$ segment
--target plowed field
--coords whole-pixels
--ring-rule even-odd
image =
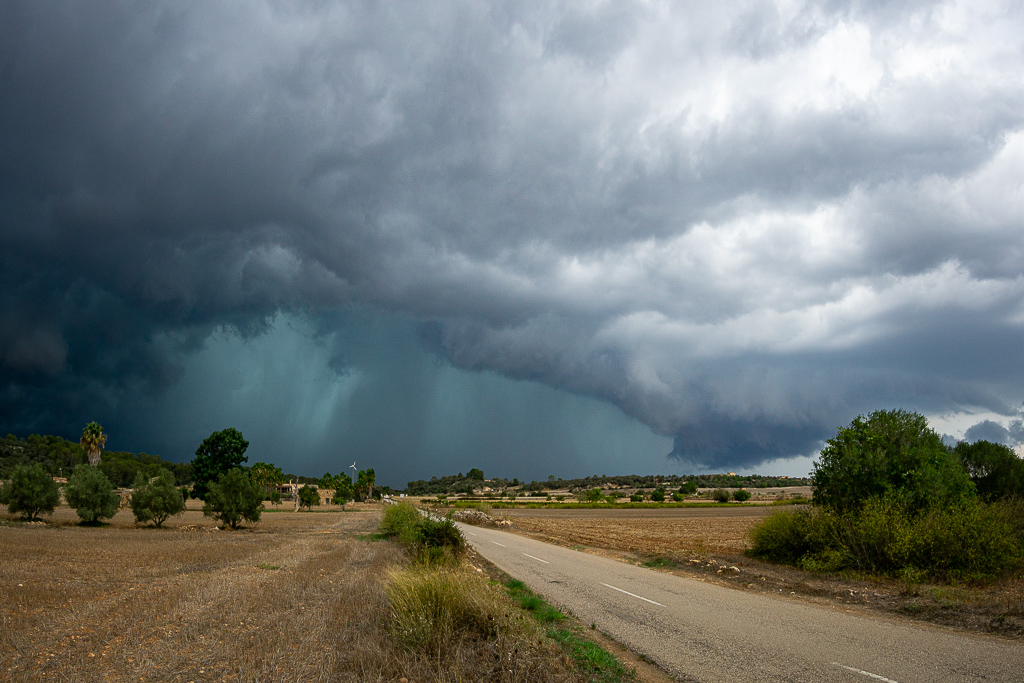
[[[670,557],[694,554],[740,554],[747,546],[747,534],[752,527],[774,508],[764,506],[746,506],[731,508],[680,508],[612,510],[593,509],[589,510],[501,510],[502,515],[513,521],[517,529],[564,542],[592,547],[629,552],[647,556],[662,555]]]

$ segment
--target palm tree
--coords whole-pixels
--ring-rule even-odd
[[[104,446],[108,436],[102,432],[102,428],[97,422],[90,422],[84,429],[80,440],[80,444],[87,449],[89,464],[95,466],[99,465],[101,458],[100,451]]]

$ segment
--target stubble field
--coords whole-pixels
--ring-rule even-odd
[[[579,681],[556,649],[536,641],[512,642],[504,637],[460,644],[445,651],[445,660],[400,646],[388,631],[390,616],[386,590],[390,569],[408,566],[409,558],[399,545],[369,540],[381,517],[378,512],[267,512],[256,526],[238,531],[219,531],[195,509],[171,520],[166,529],[136,528],[131,513],[123,509],[106,527],[80,527],[73,511],[62,507],[45,523],[22,524],[0,514],[0,681],[383,681],[526,680]]]

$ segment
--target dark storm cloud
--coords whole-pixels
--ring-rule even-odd
[[[301,3],[152,5],[148,3],[14,4],[0,6],[0,410],[7,430],[71,430],[95,412],[116,421],[126,402],[174,387],[212,332],[226,326],[251,339],[267,331],[277,313],[310,316],[323,336],[338,332],[330,312],[365,305],[420,320],[423,345],[458,368],[489,371],[608,401],[674,441],[673,457],[708,467],[753,465],[772,458],[807,454],[857,412],[898,405],[944,415],[979,411],[1009,421],[1019,413],[1024,313],[1022,10],[1011,2],[980,8],[964,3],[751,3],[736,9],[631,3]],[[412,379],[402,400],[417,400]]]

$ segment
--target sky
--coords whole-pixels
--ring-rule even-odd
[[[86,421],[98,420],[110,436],[106,447],[189,461],[200,441],[217,429],[236,427],[250,440],[248,455],[301,475],[343,471],[353,460],[389,485],[481,467],[486,475],[535,479],[599,474],[721,472],[805,475],[824,441],[859,414],[892,407],[919,411],[947,438],[1024,444],[1024,7],[1018,2],[627,2],[337,2],[157,3],[99,1],[87,3],[0,3],[0,432],[79,435]]]

